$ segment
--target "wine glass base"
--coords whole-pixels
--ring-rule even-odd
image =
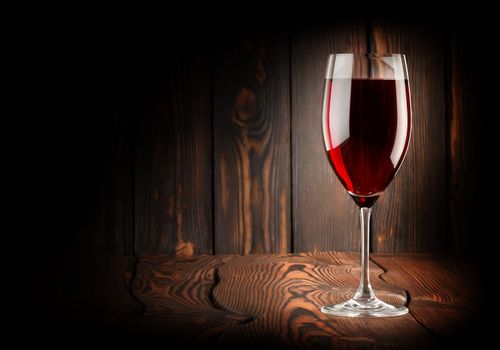
[[[352,317],[384,317],[401,316],[407,314],[409,310],[404,306],[400,306],[388,304],[378,299],[376,299],[366,302],[359,302],[351,298],[350,300],[336,304],[326,305],[321,308],[321,312],[331,316]]]

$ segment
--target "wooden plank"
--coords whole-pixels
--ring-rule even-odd
[[[131,331],[145,338],[162,339],[170,344],[193,344],[200,345],[214,342],[225,329],[252,319],[252,315],[237,314],[220,307],[212,297],[212,292],[218,281],[217,269],[225,262],[231,259],[231,256],[204,256],[193,258],[175,258],[163,256],[145,256],[138,262],[136,275],[133,285],[133,294],[145,307],[145,313],[129,325]]]
[[[327,25],[315,28],[297,29],[292,36],[291,64],[292,92],[292,134],[293,218],[294,252],[330,250],[358,250],[360,239],[358,229],[358,213],[354,203],[340,183],[329,163],[323,141],[321,119],[322,97],[327,59],[330,53],[338,52],[364,52],[366,48],[365,29],[364,22],[359,23]]]
[[[399,52],[407,54],[411,91],[413,116],[411,141],[406,159],[392,184],[387,189],[374,208],[374,227],[372,239],[373,251],[380,252],[425,252],[442,251],[446,243],[446,199],[445,195],[446,181],[446,163],[445,150],[446,131],[444,67],[444,36],[442,30],[438,27],[430,25],[424,27],[412,24],[377,22],[373,23],[373,47],[375,52]]]
[[[181,41],[169,40],[169,50],[158,53],[159,57],[154,57],[154,53],[144,55],[152,61],[143,62],[145,67],[138,80],[139,97],[136,108],[135,143],[135,216],[136,254],[167,254],[179,256],[186,256],[213,252],[212,226],[212,166],[210,52],[210,46],[201,39],[183,37]]]
[[[439,259],[434,256],[390,256],[376,255],[371,259],[388,271],[380,277],[384,280],[398,287],[405,288],[411,297],[409,306],[411,314],[427,329],[440,339],[450,339],[458,335],[460,331],[468,330],[470,335],[474,335],[475,328],[473,322],[479,314],[479,306],[481,306],[481,287],[483,287],[482,275],[478,275],[479,268],[478,264],[465,263],[458,259]]]
[[[290,149],[289,76],[289,58],[288,35],[283,31],[271,29],[263,33],[252,32],[219,37],[215,51],[214,133],[215,253],[243,253],[286,252],[290,250]]]
[[[486,149],[482,141],[485,137],[481,129],[489,125],[480,117],[492,113],[484,108],[485,97],[481,96],[486,76],[479,78],[476,70],[482,63],[475,52],[475,48],[479,44],[477,39],[482,37],[484,30],[480,27],[475,29],[474,33],[469,33],[469,29],[455,26],[450,35],[449,58],[450,62],[449,83],[449,118],[447,127],[448,137],[447,153],[448,159],[448,197],[451,239],[450,246],[455,252],[466,253],[484,252],[483,242],[470,233],[477,231],[484,221],[481,205],[473,205],[481,202],[482,188],[477,184],[485,181],[483,176],[488,172],[482,167],[488,162],[483,158],[485,153],[480,151]]]
[[[396,345],[400,346],[423,347],[434,344],[434,340],[409,314],[398,318],[370,319],[329,318],[320,312],[320,307],[326,303],[340,301],[352,296],[358,283],[359,267],[357,254],[341,253],[325,253],[317,255],[313,253],[297,256],[268,256],[266,260],[256,256],[254,263],[250,263],[251,258],[242,258],[236,257],[219,268],[220,281],[212,292],[217,304],[232,312],[254,315],[255,321],[229,328],[221,337],[221,341],[227,340],[231,342],[240,339],[250,339],[263,337],[280,338],[280,343],[290,346],[310,348],[315,347],[332,347],[348,348],[365,346],[385,348]],[[385,271],[373,265],[371,273],[374,287],[387,292],[379,294],[386,300],[401,304],[406,302],[405,292],[385,283],[377,277]]]
[[[281,346],[308,347],[322,347],[333,346],[343,348],[365,346],[381,348],[400,346],[423,347],[436,344],[434,340],[410,315],[398,318],[368,319],[330,318],[318,311],[321,305],[350,297],[357,285],[359,272],[358,254],[326,252],[296,255],[209,256],[182,259],[163,256],[141,257],[133,285],[133,295],[144,305],[145,313],[129,324],[131,331],[139,335],[186,344],[202,344],[211,343],[219,345],[238,344],[274,344]],[[376,265],[372,265],[372,277],[374,286],[383,300],[401,304],[406,303],[406,292],[378,278],[385,272]]]
[[[170,256],[142,256],[134,266],[131,259],[107,261],[98,260],[82,265],[80,272],[67,268],[68,278],[58,279],[60,287],[50,300],[56,300],[63,305],[61,320],[95,325],[98,332],[109,339],[116,334],[122,342],[134,339],[140,344],[144,342],[191,345],[257,345],[272,344],[278,346],[304,348],[426,348],[455,341],[461,333],[470,333],[472,322],[476,322],[476,311],[479,299],[478,288],[481,277],[477,275],[475,265],[465,260],[438,258],[430,255],[408,256],[375,256],[371,269],[372,284],[381,299],[398,304],[407,304],[411,313],[401,317],[376,319],[327,317],[318,310],[323,304],[343,300],[351,296],[358,284],[359,268],[359,254],[340,252],[321,252],[292,255],[273,254],[240,256],[228,255],[175,258]],[[93,339],[94,333],[87,333],[87,339]]]
[[[443,304],[458,305],[470,305],[477,304],[478,300],[478,287],[479,279],[476,273],[478,267],[473,264],[465,264],[458,259],[444,258],[439,259],[432,255],[373,255],[372,260],[388,271],[381,277],[386,281],[406,289],[411,294],[412,302],[419,301],[425,301]]]

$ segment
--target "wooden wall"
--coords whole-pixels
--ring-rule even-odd
[[[290,252],[358,249],[359,239],[357,209],[335,176],[327,159],[321,135],[321,100],[326,59],[330,52],[402,52],[407,55],[413,103],[413,133],[408,156],[398,175],[374,208],[372,250],[376,252],[431,252],[464,251],[472,239],[463,227],[469,218],[467,206],[462,202],[471,195],[466,163],[472,148],[467,133],[473,120],[468,113],[476,101],[465,93],[467,77],[462,54],[464,46],[452,28],[437,24],[369,20],[352,20],[310,25],[264,26],[189,36],[166,42],[159,53],[144,45],[145,56],[155,58],[120,63],[114,74],[132,77],[115,84],[107,105],[108,124],[105,132],[100,135],[105,154],[100,170],[102,189],[96,238],[103,249],[126,254],[163,254],[185,256],[196,254]]]

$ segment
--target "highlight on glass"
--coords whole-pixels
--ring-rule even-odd
[[[322,306],[321,311],[326,314],[338,316],[357,317],[369,316],[374,317],[399,316],[407,313],[408,309],[404,306],[386,304],[377,298],[370,284],[369,271],[370,223],[372,206],[390,183],[402,165],[408,149],[411,132],[411,112],[410,89],[405,54],[331,54],[328,59],[323,100],[323,136],[329,160],[337,177],[359,207],[361,228],[361,269],[360,284],[352,299],[340,303]]]

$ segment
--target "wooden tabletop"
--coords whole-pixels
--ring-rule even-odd
[[[206,256],[179,258],[160,256],[144,256],[137,259],[113,259],[87,269],[85,282],[75,275],[73,282],[93,292],[92,298],[86,292],[60,296],[78,312],[78,319],[107,326],[113,325],[125,330],[127,335],[139,335],[196,345],[265,344],[274,346],[310,348],[428,348],[453,339],[475,321],[478,304],[476,272],[473,266],[461,260],[430,255],[373,255],[371,263],[371,281],[377,295],[383,300],[408,305],[410,313],[404,316],[389,318],[351,318],[329,317],[318,311],[323,304],[349,299],[357,286],[359,273],[359,253],[320,252],[290,255]]]

